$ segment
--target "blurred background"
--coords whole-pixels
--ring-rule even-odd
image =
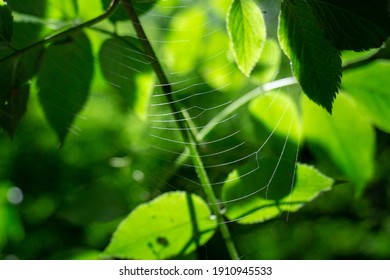
[[[107,20],[86,32],[92,42],[96,67],[87,104],[75,120],[63,146],[59,148],[57,136],[46,120],[38,98],[36,82],[32,80],[32,87],[27,111],[13,139],[0,131],[0,259],[98,259],[100,253],[106,246],[119,223],[132,209],[166,191],[187,190],[203,194],[192,181],[198,181],[195,172],[189,166],[172,171],[172,164],[178,155],[164,150],[181,152],[182,146],[151,138],[150,114],[165,112],[169,109],[150,106],[161,101],[149,99],[151,92],[159,93],[159,89],[154,90],[153,79],[135,85],[133,92],[138,98],[129,98],[128,93],[118,90],[105,80],[108,67],[102,60],[102,43],[110,37],[101,30],[122,35],[135,34],[124,14],[118,12],[115,19]],[[334,187],[296,213],[286,214],[270,221],[254,225],[228,223],[242,259],[390,259],[390,137],[386,130],[372,125],[373,144],[366,149],[372,149],[372,163],[362,162],[356,166],[372,166],[372,171],[364,181],[362,195],[356,195],[356,181],[330,157],[324,155],[323,150],[302,137],[298,161],[315,165],[323,173],[336,179]],[[267,23],[268,40],[261,59],[250,79],[246,78],[237,70],[231,55],[225,27],[225,16],[230,2],[221,0],[197,2],[171,0],[158,2],[142,19],[146,29],[173,82],[187,81],[200,86],[182,91],[182,97],[197,92],[213,91],[211,96],[190,99],[182,102],[188,108],[194,105],[206,108],[234,100],[259,85],[291,75],[289,62],[278,47],[276,31],[279,1],[259,1]],[[9,6],[17,13],[15,34],[24,34],[17,44],[24,46],[57,30],[91,18],[102,12],[105,4],[98,1],[65,1],[79,4],[74,5],[48,0],[31,7],[23,1],[10,1]],[[207,244],[191,255],[177,257],[191,259],[226,259],[230,257],[218,232]],[[232,147],[245,138],[249,146],[233,151],[245,155],[260,144],[253,128],[250,124],[248,129],[227,144]],[[229,130],[248,122],[248,113],[245,107],[237,121],[229,124]],[[284,91],[299,103],[300,93],[298,86],[291,86]],[[221,168],[210,174],[212,179],[225,178],[231,170]],[[198,120],[201,125],[212,117],[213,112],[207,112]],[[359,59],[363,56],[347,53],[344,58]],[[44,18],[43,22],[31,20],[26,26],[26,16],[36,19]],[[226,160],[238,156],[226,153],[220,160]],[[33,38],[23,37],[26,29],[37,30],[29,33]],[[216,136],[225,131],[221,128],[215,131]],[[356,150],[357,159],[362,151]],[[190,45],[180,45],[180,40]],[[186,82],[180,86],[186,88]]]

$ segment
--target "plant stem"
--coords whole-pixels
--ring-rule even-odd
[[[207,125],[201,130],[197,136],[200,141],[204,140],[204,139],[215,127],[217,125],[223,120],[238,109],[258,96],[267,92],[274,89],[292,85],[297,84],[296,78],[291,77],[278,80],[265,84],[261,86],[257,87],[236,100],[223,110],[207,123]]]
[[[112,0],[110,5],[104,13],[88,21],[76,26],[72,27],[54,35],[50,36],[30,45],[16,51],[5,57],[0,59],[0,63],[21,55],[38,47],[55,41],[59,39],[75,32],[94,25],[107,18],[115,11],[121,0]]]
[[[220,211],[219,205],[213,189],[210,182],[206,171],[197,149],[195,140],[192,137],[190,133],[191,140],[188,146],[190,153],[192,157],[196,172],[203,188],[203,190],[210,203],[210,207],[216,218],[221,233],[224,240],[230,256],[234,260],[238,260],[239,256],[229,230],[225,221]]]
[[[185,119],[182,109],[178,108],[173,97],[171,86],[153,49],[147,37],[136,13],[130,1],[131,0],[122,0],[128,13],[139,39],[143,45],[146,54],[150,57],[152,65],[161,84],[162,84],[162,88],[165,95],[173,112],[178,112],[175,115],[176,122],[181,129],[181,134],[187,145],[189,151],[192,156],[193,162],[199,179],[204,192],[210,204],[211,209],[217,220],[221,233],[226,245],[231,258],[235,260],[239,258],[237,251],[233,242],[228,228],[220,211],[218,202],[206,171],[197,149],[197,141],[190,124],[187,122],[177,121],[181,119]]]

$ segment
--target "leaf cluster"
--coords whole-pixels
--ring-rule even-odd
[[[293,72],[308,97],[331,113],[333,103],[340,86],[342,72],[341,51],[346,50],[362,51],[381,47],[390,34],[390,21],[387,0],[377,0],[373,2],[345,0],[340,1],[332,0],[283,0],[280,10],[278,36],[281,47],[291,61]],[[244,74],[248,76],[259,57],[265,40],[265,27],[263,14],[252,0],[234,0],[228,14],[227,23],[237,64]]]
[[[14,21],[11,10],[22,13],[27,18],[33,17],[37,22],[41,21],[40,17],[46,15],[47,0],[41,0],[37,6],[31,7],[25,5],[20,1],[13,1],[11,8],[3,2],[0,7],[0,63],[1,79],[0,83],[2,90],[0,103],[1,107],[0,116],[0,122],[3,129],[12,138],[25,112],[26,113],[32,78],[38,90],[39,99],[47,120],[56,133],[61,144],[72,127],[75,118],[86,104],[90,92],[90,88],[95,72],[95,56],[90,37],[82,28],[76,28],[63,36],[54,36],[38,41],[39,33],[43,31],[41,25],[32,24],[28,27],[23,26],[24,22]],[[113,72],[117,66],[111,63],[112,59],[106,59],[105,51],[116,52],[113,45],[106,44],[102,46],[100,59],[104,69],[111,68]],[[157,1],[135,1],[135,6],[139,14],[146,13]],[[137,52],[141,53],[131,39],[118,37],[118,44],[126,44],[130,49],[131,55]],[[113,79],[111,74],[104,73],[109,83],[118,83],[117,87],[122,88],[122,93],[131,99],[128,91],[124,90],[129,85]],[[139,72],[129,70],[127,81],[133,81],[130,88],[142,87],[136,84],[136,77]],[[145,63],[145,56],[138,59],[134,58],[129,62],[135,64],[135,68]],[[30,33],[30,28],[33,34],[31,38],[27,36],[28,43],[23,42],[27,39],[21,39],[20,34]],[[103,8],[107,8],[108,4],[119,1],[102,1]],[[65,7],[74,13],[78,11],[78,7]],[[109,19],[115,24],[118,20],[115,14]],[[111,14],[111,10],[106,10],[107,16]],[[129,100],[130,105],[138,102]],[[149,85],[153,80],[149,78]],[[21,49],[16,47],[22,45]],[[122,7],[121,11],[125,11]]]

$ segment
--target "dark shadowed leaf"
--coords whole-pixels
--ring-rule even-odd
[[[42,61],[38,75],[39,99],[45,113],[47,120],[56,132],[61,142],[68,132],[74,119],[82,108],[87,100],[90,85],[93,73],[93,59],[90,41],[84,33],[79,33],[65,39],[65,40],[54,43],[48,47]]]
[[[159,0],[131,0],[134,6],[135,11],[139,14],[137,15],[142,15],[148,12],[158,1]],[[129,19],[129,17],[124,7],[125,3],[122,3],[117,9],[114,13],[114,14],[109,17],[109,20],[114,23],[118,21],[130,20]],[[101,0],[104,9],[107,9],[112,1],[113,0]]]
[[[12,40],[12,44],[17,48],[22,48],[34,43],[40,39],[40,33],[42,29],[42,24],[37,24],[36,22],[32,22],[28,20],[23,20],[14,23],[14,30]],[[7,1],[11,10],[15,11],[21,14],[24,14],[36,16],[42,18],[45,16],[47,5],[47,0],[37,0],[31,1],[17,0]]]
[[[22,64],[19,64],[18,59],[12,59],[0,65],[0,86],[1,90],[0,99],[0,120],[2,128],[5,130],[10,137],[14,137],[15,130],[26,110],[29,91],[29,85],[27,81],[27,74]]]
[[[24,14],[28,14],[40,17],[44,17],[46,11],[47,5],[47,0],[36,0],[32,1],[18,0],[8,0],[7,2],[11,9],[11,10]]]
[[[128,217],[120,224],[104,253],[112,257],[132,259],[164,259],[179,255],[185,255],[195,250],[197,246],[205,244],[214,234],[217,224],[215,219],[212,219],[210,211],[204,200],[195,195],[191,195],[184,192],[170,192],[160,196],[148,203],[142,204],[132,211]]]
[[[380,47],[390,34],[390,20],[388,6],[390,1],[386,0],[372,0],[370,1],[364,0],[308,0],[320,25],[325,31],[326,35],[339,50],[351,50],[360,51]]]
[[[340,51],[335,48],[325,36],[323,31],[319,26],[306,0],[295,1],[291,0],[285,0],[282,4],[280,17],[278,34],[280,43],[283,50],[291,60],[293,72],[306,95],[315,102],[325,108],[328,112],[332,112],[332,104],[339,87],[341,74],[341,64]]]
[[[2,127],[10,137],[14,136],[17,127],[19,123],[26,111],[29,93],[30,84],[29,79],[35,74],[36,70],[37,60],[42,49],[38,49],[35,51],[29,52],[22,56],[13,58],[0,63],[0,86],[1,90],[0,95],[0,122]]]
[[[23,48],[36,42],[40,39],[40,33],[42,29],[42,25],[34,23],[28,22],[15,22],[14,25],[14,34],[12,38],[12,45],[19,49]]]

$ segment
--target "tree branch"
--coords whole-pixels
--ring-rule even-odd
[[[0,63],[4,62],[10,59],[14,58],[34,49],[38,47],[55,41],[75,32],[91,26],[96,24],[112,15],[118,6],[121,0],[112,0],[110,5],[104,13],[86,22],[76,26],[72,27],[61,32],[57,34],[50,36],[28,46],[18,50],[5,57],[0,59]]]

